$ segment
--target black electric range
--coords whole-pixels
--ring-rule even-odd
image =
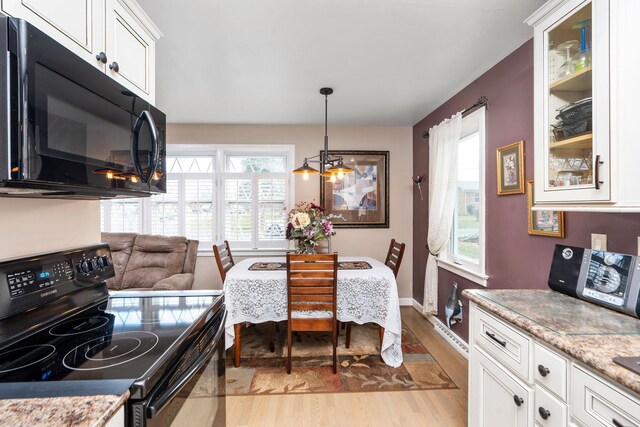
[[[0,263],[0,395],[0,399],[39,397],[115,394],[130,392],[126,417],[128,425],[163,425],[180,415],[180,408],[187,407],[193,411],[188,398],[199,399],[210,397],[216,412],[203,414],[204,419],[218,420],[216,425],[224,425],[224,328],[225,310],[221,293],[213,291],[159,292],[120,292],[110,295],[103,280],[114,275],[110,252],[106,244]]]

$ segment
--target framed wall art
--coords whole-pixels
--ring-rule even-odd
[[[497,189],[498,195],[519,194],[523,194],[525,189],[524,186],[524,166],[523,155],[524,141],[519,141],[504,147],[498,148],[497,153]]]
[[[335,228],[389,228],[389,151],[359,151],[338,150],[329,152],[330,155],[343,158],[343,163],[355,171],[345,174],[342,179],[335,179],[333,183],[328,177],[320,177],[320,204],[324,206],[328,213],[341,214],[346,221],[337,220],[332,222]]]
[[[564,238],[565,236],[565,229],[564,212],[549,210],[539,210],[533,211],[532,208],[534,204],[534,181],[532,180],[527,181],[528,227],[528,233],[532,235],[537,235]]]

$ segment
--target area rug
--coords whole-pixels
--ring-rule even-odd
[[[403,323],[402,344],[404,363],[398,368],[393,368],[385,364],[380,358],[378,327],[374,325],[353,325],[350,348],[346,349],[344,343],[344,330],[341,331],[338,343],[338,372],[334,375],[332,371],[331,334],[317,332],[299,333],[293,344],[292,355],[292,374],[286,374],[286,323],[282,322],[275,340],[275,352],[271,353],[266,338],[268,325],[250,325],[242,331],[242,357],[240,367],[233,367],[233,347],[227,351],[226,395],[292,394],[296,393],[376,392],[443,389],[454,389],[458,387],[410,330]]]

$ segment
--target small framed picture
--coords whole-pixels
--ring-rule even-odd
[[[528,225],[528,233],[532,235],[537,235],[564,238],[565,236],[565,231],[564,212],[548,210],[541,210],[533,211],[532,209],[534,202],[534,181],[530,179],[527,183]]]
[[[497,189],[498,195],[520,194],[524,194],[524,170],[523,151],[524,141],[519,141],[504,147],[498,148],[497,153]]]

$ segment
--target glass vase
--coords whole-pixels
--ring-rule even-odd
[[[296,252],[298,254],[317,254],[315,246],[312,241],[304,240],[299,240]]]

